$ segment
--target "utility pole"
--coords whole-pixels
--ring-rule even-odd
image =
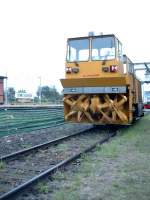
[[[42,80],[41,76],[37,77],[39,78],[39,102],[41,105],[41,78]]]
[[[5,105],[9,104],[8,103],[8,93],[7,89],[8,91],[7,84],[7,74],[6,72],[6,76],[5,87]]]

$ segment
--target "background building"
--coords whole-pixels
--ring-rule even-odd
[[[0,104],[4,104],[4,79],[8,77],[0,76]]]
[[[16,102],[21,103],[29,103],[33,102],[33,95],[30,93],[28,93],[24,90],[19,90],[16,94]]]

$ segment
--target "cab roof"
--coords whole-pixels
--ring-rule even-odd
[[[80,37],[68,38],[68,40],[72,40],[81,39],[96,38],[100,38],[111,37],[115,37],[115,38],[117,37],[113,34],[108,34],[106,35],[98,35],[86,36]]]
[[[0,76],[0,79],[7,79],[7,77],[5,76]]]
[[[96,38],[102,38],[113,37],[117,39],[121,44],[122,46],[122,44],[118,38],[113,34],[104,34],[106,35],[100,34],[102,35],[98,35],[86,36],[80,37],[68,38],[67,41],[72,40],[79,40],[83,39]]]

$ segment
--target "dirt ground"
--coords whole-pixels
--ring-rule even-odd
[[[150,115],[146,115],[132,126],[120,130],[117,137],[113,138],[111,142],[107,143],[102,146],[98,146],[94,151],[84,156],[83,157],[67,167],[65,171],[59,171],[51,177],[48,178],[42,182],[38,183],[35,187],[30,190],[32,194],[28,200],[44,200],[106,200],[149,200],[150,198],[150,137]],[[28,190],[28,194],[25,191],[24,197],[30,193]],[[16,200],[21,199],[21,197],[17,197]]]
[[[115,200],[150,200],[150,131],[150,115],[147,115],[132,126],[123,130],[121,130],[117,137],[113,138],[111,142],[105,144],[101,147],[97,147],[96,150],[89,154],[84,156],[84,157],[68,167],[66,171],[58,172],[53,176],[53,180],[50,178],[36,186],[35,186],[33,199],[42,200],[42,199],[47,200]]]
[[[53,193],[51,199],[56,200],[121,200],[150,200],[150,133],[150,115],[147,115],[132,126],[124,130],[121,130],[118,137],[114,138],[110,143],[105,144],[101,147],[97,147],[96,151],[90,154],[81,160],[81,165],[77,168],[76,172],[67,171],[63,173],[59,173],[54,175],[54,180],[58,183],[59,187]]]

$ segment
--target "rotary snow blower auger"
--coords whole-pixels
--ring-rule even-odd
[[[127,103],[127,97],[124,95],[115,95],[115,98],[113,99],[107,94],[103,94],[105,95],[67,95],[64,97],[64,101],[65,105],[68,109],[66,109],[65,116],[65,120],[69,121],[86,122],[94,123],[111,124],[115,124],[119,121],[126,123],[128,120],[128,118],[124,112],[124,105],[126,101]]]

